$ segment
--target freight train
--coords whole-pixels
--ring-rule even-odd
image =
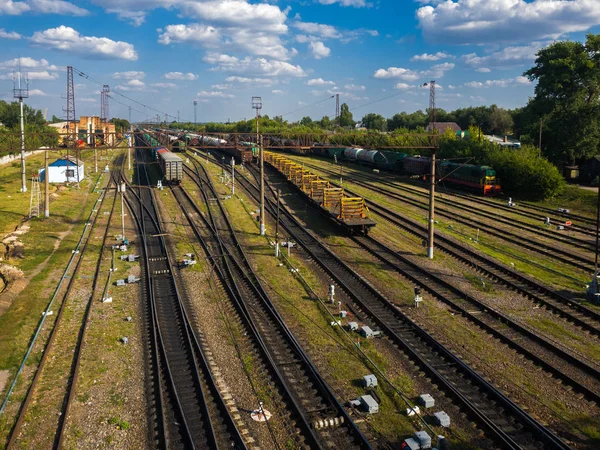
[[[339,160],[348,160],[372,166],[379,169],[388,170],[427,179],[431,171],[431,158],[419,156],[410,156],[405,153],[391,151],[373,150],[351,147],[325,147],[313,147],[311,153]],[[501,186],[492,167],[467,164],[454,163],[446,161],[436,161],[436,179],[446,186],[476,192],[483,195],[495,195],[501,193]]]
[[[368,216],[368,209],[363,198],[357,197],[348,197],[342,188],[331,187],[329,181],[320,178],[303,167],[279,154],[264,151],[264,160],[281,173],[302,193],[326,215],[351,232],[366,235],[371,227],[377,225]]]

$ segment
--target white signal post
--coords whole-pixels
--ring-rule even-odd
[[[122,237],[124,241],[125,239],[124,224],[124,194],[126,187],[124,186],[126,186],[124,182],[122,182],[119,187],[119,190],[121,194],[121,212],[122,232]]]
[[[257,144],[259,147],[260,175],[260,235],[266,235],[265,221],[264,200],[264,155],[262,141],[260,138],[259,129],[259,122],[260,114],[259,112],[262,107],[262,101],[261,97],[252,97],[252,108],[256,110],[256,136]]]

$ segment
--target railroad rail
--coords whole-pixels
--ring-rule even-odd
[[[445,392],[456,400],[473,420],[489,434],[489,438],[506,448],[535,448],[540,446],[544,448],[569,449],[568,445],[524,411],[516,404],[468,366],[411,319],[396,308],[364,279],[343,262],[299,223],[287,209],[282,208],[281,225],[335,282],[353,302],[356,312],[363,311],[372,320],[379,325],[389,338],[413,360]],[[258,188],[241,174],[237,179],[254,199],[258,199]],[[266,199],[266,209],[270,215],[275,215],[275,202],[272,193]]]
[[[551,310],[582,329],[600,337],[600,313],[547,287],[535,280],[522,274],[507,266],[494,260],[486,255],[468,248],[455,239],[436,233],[435,247],[483,274],[487,277],[504,284],[518,292],[524,297]],[[427,239],[427,228],[416,221],[399,214],[391,209],[371,200],[365,199],[370,211],[381,216],[395,226],[423,239]],[[352,190],[346,189],[352,195]]]
[[[97,221],[100,216],[99,212],[102,208],[113,179],[109,179],[107,186],[96,203],[91,214],[94,214],[92,222],[86,222],[88,236],[80,250],[77,250],[78,258],[62,298],[58,312],[39,363],[18,414],[17,419],[8,439],[7,449],[18,447],[23,429],[28,423],[26,418],[32,404],[41,393],[38,390],[38,386],[42,381],[50,357],[55,351],[55,344],[65,316],[64,312],[68,307],[68,303],[86,253],[92,232],[96,226]],[[76,341],[69,344],[73,346],[73,357],[70,364],[64,393],[61,393],[63,399],[60,403],[59,410],[53,415],[49,415],[50,420],[56,418],[57,422],[53,427],[57,430],[51,447],[58,448],[62,441],[63,435],[64,420],[70,404],[73,387],[76,384],[84,332],[87,327],[90,309],[93,301],[95,284],[88,299],[81,319],[81,323],[75,337]],[[102,245],[104,247],[106,240],[111,218],[115,207],[116,195],[110,211],[110,217],[107,223]],[[99,263],[95,271],[95,278],[99,276]]]
[[[339,448],[372,448],[367,439],[357,427],[320,375],[273,305],[266,291],[250,264],[239,242],[218,195],[202,165],[196,165],[196,173],[186,168],[188,175],[199,187],[208,209],[208,218],[200,212],[187,192],[181,188],[173,188],[176,196],[196,234],[201,241],[228,289],[241,316],[246,318],[248,328],[262,352],[266,362],[271,365],[271,373],[276,377],[287,398],[294,407],[303,426],[304,438],[312,448],[334,447]],[[212,232],[212,238],[207,240],[202,237],[190,215],[192,210]]]
[[[196,337],[183,305],[173,273],[173,268],[151,189],[140,188],[137,194],[129,184],[125,197],[140,232],[143,259],[142,270],[145,292],[150,304],[150,317],[152,321],[151,356],[154,360],[152,366],[154,379],[159,384],[153,389],[156,409],[156,446],[160,448],[232,448],[245,449],[246,445],[218,389],[209,367],[206,357]],[[140,154],[137,160],[138,181],[142,184],[150,185],[144,161],[144,155]]]
[[[586,272],[593,272],[594,262],[591,258],[586,257],[560,249],[541,244],[535,240],[507,230],[503,230],[495,229],[488,224],[453,212],[442,208],[436,208],[436,215],[445,217],[455,222],[460,223],[469,227],[478,227],[485,230],[486,234],[493,236],[540,254],[552,258],[570,265]],[[390,197],[424,210],[428,208],[426,204],[407,196],[389,191],[378,187],[372,184],[353,179],[353,183],[368,189],[374,192],[380,193]],[[308,167],[312,167],[332,176],[339,176],[335,172],[322,167],[304,163]],[[585,246],[586,250],[595,250],[589,246]],[[515,225],[518,228],[524,229],[522,227]],[[352,192],[346,189],[348,193]]]

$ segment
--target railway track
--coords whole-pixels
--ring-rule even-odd
[[[470,249],[455,239],[436,233],[435,247],[473,268],[490,279],[501,283],[513,289],[535,305],[542,305],[563,318],[595,336],[600,338],[600,315],[597,311],[559,293],[501,263],[497,262],[484,254]],[[365,200],[370,211],[377,214],[395,226],[408,232],[422,239],[427,239],[427,227],[371,200]],[[350,190],[346,189],[349,194],[357,195]]]
[[[262,284],[254,272],[238,240],[219,197],[203,167],[197,165],[195,174],[188,168],[185,172],[195,181],[202,193],[208,212],[208,219],[200,212],[188,194],[181,188],[174,189],[176,197],[198,237],[203,243],[225,285],[230,287],[229,292],[240,315],[246,318],[248,330],[254,335],[254,339],[263,354],[263,360],[271,366],[270,370],[288,400],[295,409],[302,432],[301,446],[308,445],[312,448],[372,448],[368,440],[357,427],[320,375],[275,308]],[[204,225],[212,231],[211,239],[201,238],[198,228],[191,216],[191,212],[204,221]]]
[[[12,449],[21,446],[25,427],[33,425],[30,416],[35,403],[40,402],[50,385],[54,391],[52,397],[43,403],[47,413],[37,420],[43,422],[43,428],[54,436],[51,448],[60,448],[63,441],[64,426],[71,402],[74,389],[78,379],[80,359],[83,341],[88,324],[89,314],[95,294],[96,280],[99,276],[100,263],[115,205],[115,196],[102,240],[101,252],[96,265],[91,293],[86,302],[80,304],[71,297],[79,278],[80,270],[90,243],[92,234],[95,228],[112,182],[111,178],[106,187],[94,206],[92,213],[94,216],[92,222],[86,222],[87,236],[82,247],[76,251],[79,255],[61,300],[58,312],[39,363],[18,414],[17,419],[8,439],[7,448]],[[65,364],[69,369],[57,371],[51,367],[57,364]]]
[[[421,327],[396,308],[364,279],[344,263],[298,222],[289,211],[283,208],[280,223],[308,254],[334,281],[351,301],[358,316],[366,316],[380,327],[389,338],[419,366],[446,394],[454,399],[479,427],[485,431],[489,439],[504,448],[556,448],[564,449],[571,448],[550,431],[539,423],[512,401],[454,355]],[[249,193],[254,199],[258,200],[258,188],[243,176],[239,175],[236,179]],[[274,216],[276,205],[271,193],[266,202],[266,211]]]
[[[540,254],[546,257],[555,259],[589,273],[593,272],[594,263],[593,259],[558,248],[543,244],[531,238],[506,230],[495,229],[489,224],[470,217],[465,216],[446,209],[437,207],[435,215],[440,216],[469,227],[484,229],[486,234],[490,235]],[[402,194],[395,193],[366,182],[360,181],[353,178],[352,182],[360,186],[411,205],[423,210],[427,210],[428,206],[424,203]],[[581,244],[569,241],[568,244],[586,251],[596,251],[591,243]],[[529,231],[546,232],[548,237],[552,237],[548,230],[538,228],[534,230],[530,227],[516,224],[511,224],[516,228]],[[336,177],[339,175],[334,172],[321,167],[305,163],[304,165]],[[559,242],[568,243],[561,236],[553,236]],[[453,204],[450,206],[469,211],[468,207],[461,207]],[[444,203],[440,198],[435,201]],[[350,189],[345,191],[351,193]],[[393,187],[403,189],[397,186]]]
[[[142,186],[137,194],[130,184],[125,196],[127,203],[140,231],[141,245],[143,256],[142,268],[144,293],[148,298],[151,323],[150,351],[155,411],[155,446],[159,448],[211,449],[218,448],[230,448],[245,449],[246,445],[219,391],[211,373],[206,357],[196,337],[183,305],[173,273],[173,269],[151,189]],[[148,178],[143,155],[139,152],[137,160],[137,174],[140,184],[149,186]]]

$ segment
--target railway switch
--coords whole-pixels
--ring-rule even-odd
[[[133,275],[129,275],[127,281],[128,284],[136,283],[140,281],[141,279],[136,277]]]
[[[421,295],[421,288],[419,287],[415,287],[414,290],[414,295],[415,293],[414,300],[414,304],[415,308],[418,308],[419,307],[419,303],[423,301],[423,299]]]

